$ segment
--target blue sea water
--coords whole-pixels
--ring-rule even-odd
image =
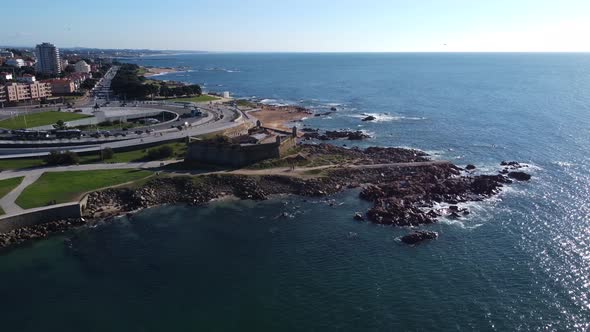
[[[361,129],[375,136],[361,145],[415,147],[462,165],[473,163],[483,172],[497,172],[501,160],[515,160],[531,164],[532,182],[513,185],[496,198],[468,205],[473,213],[462,221],[445,220],[428,227],[441,233],[438,240],[412,247],[401,245],[397,239],[408,230],[353,222],[351,215],[368,207],[353,190],[333,197],[338,204],[333,208],[322,200],[308,201],[294,196],[263,202],[218,202],[202,208],[175,206],[145,210],[132,219],[71,232],[75,251],[65,249],[61,235],[0,255],[0,314],[3,330],[117,331],[208,330],[390,331],[409,330],[534,330],[590,330],[590,54],[191,54],[127,60],[143,65],[186,67],[186,71],[164,75],[157,78],[203,84],[210,91],[230,91],[234,96],[264,99],[270,103],[299,104],[324,112],[334,105],[339,110],[327,117],[313,117],[303,122],[308,126],[329,129]],[[363,114],[374,114],[379,120],[372,123],[359,121]],[[294,215],[290,218],[279,218],[284,211]]]

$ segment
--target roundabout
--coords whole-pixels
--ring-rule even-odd
[[[161,143],[180,140],[189,136],[205,135],[226,130],[246,124],[252,121],[242,116],[242,111],[227,105],[213,103],[209,104],[190,104],[143,102],[128,106],[115,106],[98,108],[88,107],[65,112],[55,112],[65,114],[77,114],[80,118],[63,122],[62,128],[56,129],[54,124],[46,124],[25,129],[5,130],[0,136],[0,159],[38,157],[46,155],[53,151],[69,150],[78,153],[87,153],[99,151],[105,148],[110,148],[116,151],[122,151],[155,145]]]

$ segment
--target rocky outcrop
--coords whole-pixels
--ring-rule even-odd
[[[376,165],[372,167],[344,167],[324,170],[321,177],[300,177],[281,175],[263,175],[251,176],[227,173],[219,173],[192,177],[188,176],[156,177],[137,188],[113,188],[91,193],[88,197],[85,215],[92,219],[102,219],[149,207],[165,204],[179,204],[200,205],[225,196],[234,196],[241,199],[264,200],[279,194],[293,194],[308,197],[323,197],[337,193],[349,188],[360,188],[359,197],[373,203],[365,214],[359,212],[354,215],[354,219],[395,226],[417,226],[436,222],[441,217],[462,218],[470,212],[457,206],[461,202],[482,200],[498,193],[503,186],[513,182],[505,175],[472,175],[450,163],[414,163],[428,161],[428,156],[421,151],[409,149],[372,147],[364,150],[350,149],[324,144],[300,146],[300,154],[306,154],[304,158],[325,157],[350,160],[349,165]],[[87,219],[55,222],[23,229],[0,235],[0,246],[5,246],[45,236],[87,223]],[[439,205],[451,205],[446,209],[434,208]]]
[[[341,139],[356,140],[361,140],[371,138],[371,136],[361,131],[348,131],[344,130],[334,131],[327,131],[323,134],[319,132],[319,130],[308,129],[304,131],[303,138],[307,140],[315,139],[324,141],[331,140]]]
[[[432,231],[428,231],[420,230],[421,231],[416,231],[410,234],[406,235],[401,238],[401,241],[406,244],[410,244],[411,245],[419,243],[426,240],[429,240],[438,238],[438,233]]]
[[[368,121],[372,121],[376,120],[376,117],[374,116],[367,116],[365,117],[361,120],[365,122]]]
[[[531,175],[524,172],[518,171],[513,171],[508,173],[508,177],[512,179],[514,179],[518,181],[528,181],[531,179]]]
[[[78,227],[86,224],[88,220],[84,218],[76,218],[74,219],[67,219],[21,228],[5,233],[0,233],[0,248],[5,248],[13,246],[38,239],[45,238],[51,234],[64,232],[74,227]]]

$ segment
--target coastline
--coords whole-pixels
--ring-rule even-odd
[[[250,115],[259,120],[260,120],[264,127],[286,131],[290,131],[292,127],[290,125],[296,122],[300,122],[313,115],[313,111],[310,110],[303,107],[291,105],[289,106],[278,106],[259,103],[254,103],[255,107],[245,111]]]
[[[163,75],[173,73],[180,72],[181,70],[169,67],[140,67],[143,68],[146,72],[142,75],[147,78],[160,76]]]
[[[137,188],[110,188],[89,193],[84,217],[57,221],[22,228],[0,235],[0,248],[10,248],[29,241],[42,238],[103,220],[108,222],[121,215],[131,218],[135,212],[148,208],[173,204],[185,204],[193,206],[201,206],[216,200],[234,199],[249,200],[266,200],[279,195],[296,195],[304,197],[327,197],[346,190],[360,189],[359,198],[373,203],[373,207],[364,212],[350,211],[351,219],[398,227],[419,227],[437,222],[441,218],[459,219],[469,214],[468,210],[459,204],[475,201],[480,201],[498,194],[504,186],[512,183],[510,171],[521,167],[518,163],[503,166],[502,174],[488,175],[475,175],[446,161],[432,161],[427,154],[417,150],[394,148],[347,149],[326,144],[314,145],[304,145],[301,151],[287,164],[297,164],[308,158],[329,158],[337,160],[333,165],[295,169],[277,167],[286,160],[276,160],[277,165],[271,165],[272,169],[243,169],[230,172],[208,174],[193,176],[179,175],[156,177]]]

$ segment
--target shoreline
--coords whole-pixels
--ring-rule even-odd
[[[292,127],[290,124],[301,122],[307,118],[313,116],[314,112],[312,110],[302,107],[294,105],[284,105],[278,106],[259,103],[251,103],[255,108],[248,110],[244,110],[247,114],[261,121],[262,125],[265,127],[286,131],[291,131]]]
[[[52,234],[65,232],[71,229],[101,221],[109,222],[122,215],[132,218],[133,214],[144,209],[173,204],[186,204],[192,206],[202,206],[214,201],[229,199],[267,200],[280,195],[295,195],[305,197],[327,197],[349,189],[360,189],[359,198],[373,203],[373,207],[364,212],[350,211],[351,219],[401,227],[416,227],[436,223],[441,217],[459,219],[469,214],[468,210],[459,208],[457,204],[487,199],[500,193],[503,187],[512,183],[510,171],[521,167],[518,163],[503,167],[502,174],[486,175],[475,175],[449,162],[430,160],[426,154],[417,150],[394,148],[347,149],[326,144],[304,146],[297,156],[306,158],[314,153],[318,156],[337,156],[346,157],[353,161],[343,165],[334,165],[319,169],[300,170],[298,174],[291,174],[288,170],[260,175],[254,171],[239,173],[211,174],[196,176],[181,175],[166,177],[156,177],[137,188],[110,188],[89,193],[86,210],[82,218],[63,220],[17,229],[0,235],[0,248],[15,247],[26,242],[47,237]],[[442,202],[448,207],[439,207]]]
[[[180,72],[181,70],[176,68],[166,67],[140,67],[142,68],[146,71],[142,76],[147,77],[145,78],[155,77],[168,74]]]

